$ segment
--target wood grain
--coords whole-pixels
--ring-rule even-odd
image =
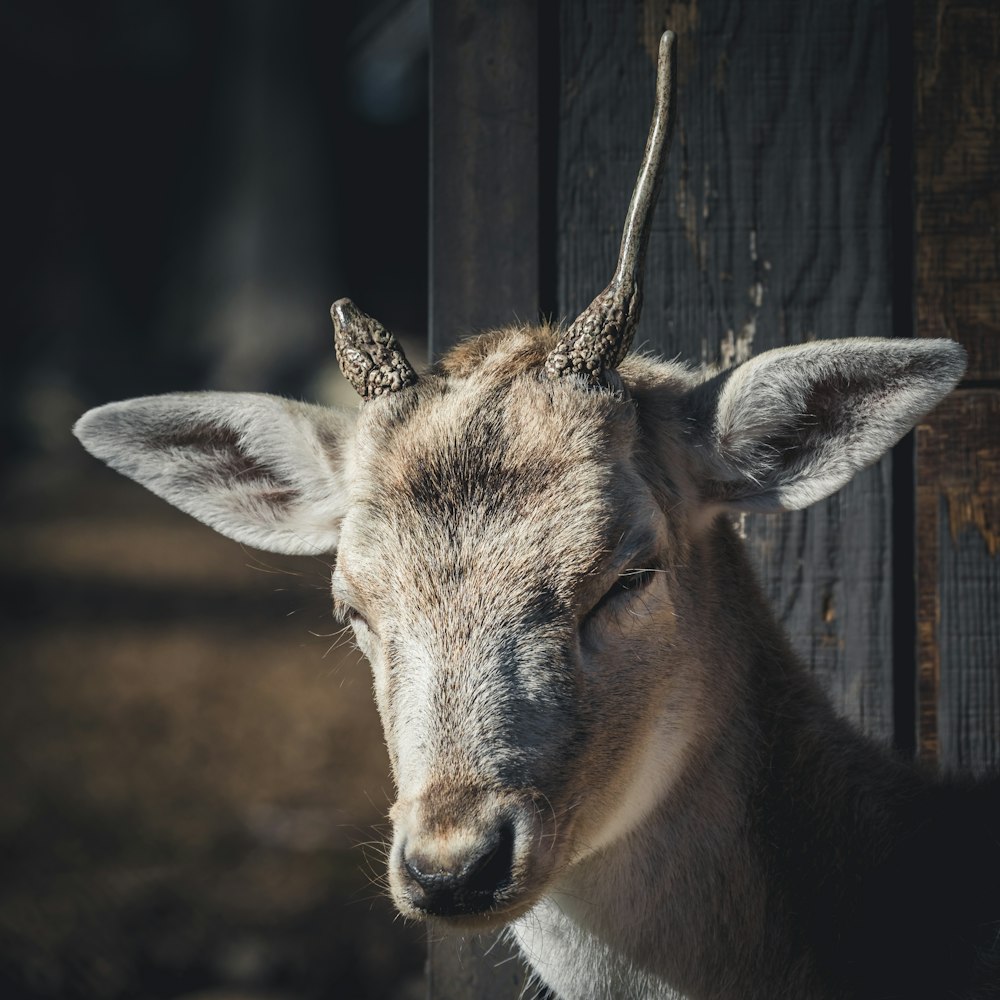
[[[652,107],[655,43],[665,26],[678,31],[679,79],[677,128],[649,250],[645,309],[636,340],[662,354],[727,366],[768,348],[820,338],[891,335],[891,289],[888,181],[888,24],[885,6],[877,3],[824,4],[774,0],[765,9],[741,2],[635,3],[593,1],[562,6],[562,116],[559,147],[559,311],[571,318],[605,285],[611,270]],[[888,458],[831,499],[797,515],[747,518],[746,533],[768,593],[801,656],[847,714],[883,740],[892,738],[891,467]]]
[[[1000,765],[1000,455],[1000,257],[997,252],[1000,223],[1000,8],[987,0],[920,0],[916,6],[915,208],[916,324],[919,335],[952,337],[970,350],[969,380],[984,389],[963,391],[946,401],[918,430],[916,461],[918,632],[918,751],[922,759],[945,769],[980,771]]]
[[[917,516],[919,624],[918,635],[919,679],[919,717],[918,746],[922,759],[947,769],[977,772],[1000,769],[1000,389],[964,390],[947,399],[917,431]]]
[[[524,964],[514,946],[503,935],[483,934],[472,936],[456,936],[431,940],[430,957],[428,968],[428,1000],[518,1000],[525,995],[527,976]],[[544,993],[537,999],[544,1000]]]
[[[916,6],[916,194],[918,334],[922,336],[941,336],[959,340],[970,350],[969,380],[1000,380],[1000,254],[997,247],[1000,228],[1000,6],[993,0],[919,0]]]
[[[538,13],[531,0],[518,0],[500,5],[480,0],[456,0],[432,5],[431,34],[431,225],[429,321],[432,355],[438,355],[464,335],[520,320],[535,321],[539,300],[538,111]]]

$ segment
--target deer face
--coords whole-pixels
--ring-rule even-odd
[[[374,670],[376,694],[398,789],[389,880],[401,911],[466,917],[483,913],[511,916],[534,901],[552,873],[599,843],[618,812],[635,808],[620,792],[644,732],[641,722],[649,707],[648,661],[636,654],[635,634],[671,620],[666,519],[634,461],[638,427],[635,408],[619,395],[541,380],[537,369],[511,378],[502,362],[526,344],[515,335],[490,365],[464,376],[425,379],[412,391],[367,406],[359,420],[354,470],[358,486],[342,527],[332,588],[338,615],[349,621]]]
[[[231,538],[268,551],[336,554],[333,590],[336,612],[351,623],[369,659],[397,786],[389,883],[401,911],[469,922],[511,919],[532,905],[567,865],[620,837],[669,797],[693,740],[728,697],[716,640],[726,623],[701,596],[703,580],[726,569],[702,559],[709,526],[725,511],[794,509],[830,494],[882,453],[955,385],[965,365],[962,349],[949,341],[832,341],[770,351],[721,376],[700,379],[675,365],[628,358],[620,367],[620,390],[592,385],[583,377],[549,380],[542,375],[551,332],[532,329],[481,340],[405,390],[372,400],[354,415],[258,395],[211,393],[151,397],[100,407],[82,417],[75,430],[89,451]]]

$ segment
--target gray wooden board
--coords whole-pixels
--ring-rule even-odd
[[[645,307],[636,342],[663,355],[724,364],[771,347],[819,338],[891,335],[888,174],[888,14],[882,3],[727,2],[645,3],[586,0],[561,6],[562,113],[558,149],[558,309],[571,319],[605,285],[612,271],[624,216],[650,119],[658,35],[668,26],[678,33],[678,121],[648,255]],[[881,739],[892,737],[891,468],[887,458],[833,498],[797,515],[747,518],[746,532],[767,592],[800,653],[845,713]]]
[[[496,4],[480,0],[452,0],[431,5],[431,160],[430,333],[432,353],[438,355],[466,334],[516,321],[534,321],[538,308],[539,209],[538,204],[538,13],[532,0]]]
[[[1000,610],[1000,560],[989,549],[989,540],[975,525],[969,524],[953,535],[953,523],[943,497],[939,521],[939,566],[946,597],[942,604],[939,636],[941,661],[939,720],[941,762],[950,770],[975,773],[996,773],[1000,768],[1000,632],[997,627]]]
[[[1000,389],[971,389],[952,394],[917,430],[917,485],[918,592],[922,606],[919,648],[921,677],[921,721],[918,746],[923,759],[949,770],[984,772],[1000,769],[1000,429]]]
[[[432,1000],[514,1000],[524,995],[534,998],[532,991],[525,993],[527,976],[523,963],[514,945],[504,935],[492,934],[466,936],[432,937],[428,970],[428,997]]]

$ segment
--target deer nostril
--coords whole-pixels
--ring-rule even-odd
[[[467,891],[492,895],[510,884],[513,863],[514,833],[510,824],[505,824],[498,832],[498,837],[493,847],[485,852],[477,859],[467,865],[463,873]]]
[[[493,838],[450,870],[434,869],[433,864],[418,853],[410,854],[404,851],[403,867],[412,881],[410,896],[414,906],[432,915],[445,916],[486,912],[496,904],[496,895],[510,884],[512,877],[514,846],[514,830],[510,824],[505,824],[497,830]]]

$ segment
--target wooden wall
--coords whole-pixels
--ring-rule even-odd
[[[951,337],[966,345],[971,361],[963,386],[918,428],[916,474],[918,598],[919,755],[927,761],[971,770],[1000,769],[1000,67],[1000,6],[987,0],[922,0],[916,5],[915,164],[916,327],[918,335]]]
[[[587,0],[499,5],[480,0],[440,1],[432,19],[432,347],[438,353],[466,331],[547,312],[572,319],[609,278],[651,111],[657,42],[666,26],[679,34],[678,122],[649,251],[645,306],[638,341],[656,352],[726,366],[774,346],[848,336],[950,336],[967,344],[972,360],[967,383],[896,450],[834,497],[794,516],[747,518],[745,533],[769,594],[798,651],[844,713],[870,733],[933,764],[977,770],[1000,765],[1000,236],[1000,96],[997,70],[1000,12],[990,0],[826,3],[816,0]],[[438,942],[431,952],[431,997],[516,997],[516,963],[501,964],[496,987],[484,944]],[[456,287],[454,277],[478,251],[491,264]],[[456,128],[475,138],[474,156],[439,137]],[[445,321],[454,295],[462,324]],[[500,286],[517,289],[509,301],[497,295]]]

